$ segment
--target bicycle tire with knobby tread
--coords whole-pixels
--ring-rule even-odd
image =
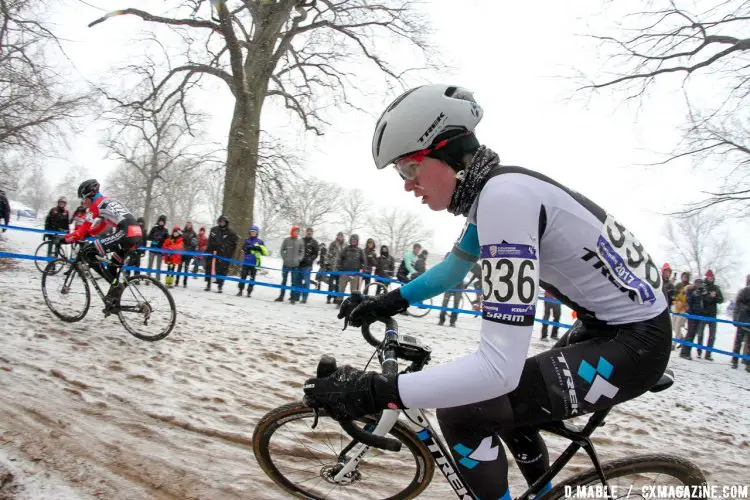
[[[705,477],[699,468],[690,461],[676,456],[655,454],[653,455],[644,455],[610,461],[602,464],[602,468],[608,481],[620,477],[631,474],[658,473],[669,475],[681,481],[687,486],[702,486],[706,484]],[[565,487],[571,487],[575,491],[576,486],[588,486],[602,483],[595,469],[592,468],[570,477],[558,484],[542,497],[546,500],[559,499],[565,498]]]
[[[253,450],[257,461],[262,470],[279,486],[287,492],[301,498],[315,499],[319,498],[302,491],[284,477],[273,464],[269,455],[268,444],[273,433],[291,417],[297,414],[308,413],[312,416],[313,410],[299,401],[281,406],[265,414],[257,424],[253,436]],[[420,495],[430,485],[435,469],[435,462],[427,449],[412,430],[398,420],[390,432],[391,437],[398,439],[404,445],[417,457],[421,459],[416,461],[418,470],[413,481],[402,491],[383,500],[392,500],[411,499]],[[377,419],[371,415],[360,420],[370,423],[376,423]],[[320,418],[329,417],[324,409],[319,409]],[[419,470],[420,465],[424,470]]]
[[[128,286],[140,282],[150,282],[150,285],[156,286],[159,290],[163,292],[167,298],[172,314],[169,326],[165,331],[156,335],[142,335],[133,330],[130,326],[127,321],[123,319],[123,313],[118,311],[118,318],[125,329],[132,335],[140,340],[149,341],[156,341],[161,340],[168,336],[173,330],[176,323],[176,306],[173,298],[167,287],[163,285],[160,281],[148,276],[139,275],[129,278],[120,296],[120,298],[126,294]]]
[[[71,323],[77,322],[83,319],[86,315],[90,307],[91,295],[89,284],[85,276],[78,267],[74,267],[73,271],[83,282],[85,293],[85,305],[81,313],[75,316],[67,316],[57,311],[50,303],[48,298],[46,285],[48,276],[58,276],[62,270],[52,273],[43,272],[41,282],[43,295],[46,305],[54,315],[64,322]],[[56,259],[49,262],[47,267],[54,266],[57,261],[64,260],[62,259]],[[72,266],[76,266],[68,261],[64,261],[63,269],[65,265]]]

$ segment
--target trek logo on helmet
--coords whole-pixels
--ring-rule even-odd
[[[436,131],[441,124],[446,121],[446,116],[444,112],[440,112],[440,113],[424,133],[420,137],[418,141],[420,143],[424,143],[431,142],[434,137]]]

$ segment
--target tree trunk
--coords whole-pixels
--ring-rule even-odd
[[[149,180],[151,181],[147,181],[145,197],[144,206],[144,212],[143,216],[145,221],[145,226],[147,230],[150,228],[151,218],[151,210],[153,185],[153,181]]]

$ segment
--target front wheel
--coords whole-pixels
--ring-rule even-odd
[[[342,482],[335,482],[334,478],[340,469],[339,458],[342,454],[351,459],[352,440],[339,424],[323,410],[319,410],[318,424],[313,430],[312,425],[315,419],[315,411],[299,402],[285,405],[269,412],[258,423],[253,434],[253,450],[260,467],[274,482],[287,492],[298,497],[313,499],[353,498],[358,499],[410,499],[416,497],[426,489],[434,475],[434,463],[428,451],[411,430],[399,421],[391,430],[389,436],[403,443],[400,453],[370,448],[357,467]],[[375,418],[368,416],[358,421],[366,427],[376,425]]]
[[[608,483],[612,490],[615,498],[675,498],[675,491],[679,494],[678,498],[705,498],[706,479],[700,469],[692,463],[679,457],[667,455],[644,455],[603,463],[602,467]],[[547,499],[588,498],[597,487],[603,487],[600,479],[594,468],[575,475],[558,484],[542,498]]]
[[[147,341],[158,341],[169,335],[174,327],[176,320],[176,308],[173,298],[167,288],[160,282],[150,277],[140,275],[129,278],[121,294],[117,311],[119,319],[128,332],[137,338]]]
[[[84,318],[90,305],[90,291],[88,282],[84,275],[77,266],[64,259],[55,259],[47,264],[41,280],[43,296],[46,304],[57,317],[66,322],[77,322]]]

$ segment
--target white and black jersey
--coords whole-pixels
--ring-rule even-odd
[[[667,308],[659,268],[637,239],[611,215],[585,197],[536,172],[517,167],[495,167],[471,209],[465,229],[452,253],[463,261],[481,261],[483,304],[480,346],[473,354],[423,372],[401,375],[398,389],[406,406],[433,408],[456,406],[490,399],[510,392],[518,385],[530,343],[540,285],[578,313],[578,318],[591,327],[632,324],[655,318]],[[426,290],[437,278],[426,273],[423,281],[406,284],[404,296],[414,296],[413,291],[422,285]]]

